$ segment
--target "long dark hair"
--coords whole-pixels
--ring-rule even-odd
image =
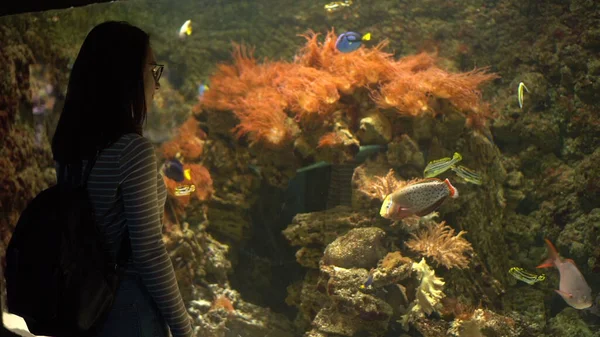
[[[142,134],[142,125],[146,118],[146,110],[143,73],[149,47],[149,37],[146,32],[125,22],[108,21],[98,25],[89,32],[72,67],[64,105],[52,142],[54,160],[67,163],[92,158],[97,151],[108,146],[125,133],[135,133]]]

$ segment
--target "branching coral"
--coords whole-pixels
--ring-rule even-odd
[[[400,114],[417,115],[433,110],[431,99],[445,99],[465,114],[481,112],[479,85],[496,77],[482,68],[465,73],[450,73],[437,67],[435,56],[423,53],[394,60],[393,55],[382,51],[388,45],[386,40],[372,48],[362,47],[351,53],[340,53],[335,46],[337,37],[333,30],[327,33],[323,42],[319,42],[317,34],[311,32],[305,35],[306,45],[299,52],[293,62],[257,62],[252,55],[252,50],[242,46],[234,46],[233,65],[219,65],[217,72],[210,78],[211,88],[204,96],[201,103],[202,110],[217,111],[210,116],[216,116],[222,112],[232,112],[239,122],[230,129],[237,138],[247,137],[251,144],[260,144],[273,149],[281,149],[295,142],[302,135],[310,134],[305,140],[319,154],[324,147],[340,143],[332,136],[340,110],[345,117],[350,119],[358,101],[350,96],[361,90],[363,94],[371,92],[371,105],[396,109]],[[353,133],[355,122],[345,122]],[[367,99],[370,95],[361,95]]]
[[[172,140],[163,144],[162,147],[162,151],[165,158],[175,158],[178,152],[188,161],[196,160],[203,154],[204,141],[206,138],[206,134],[199,127],[198,121],[192,116],[180,126],[177,136]]]
[[[426,228],[417,234],[412,234],[413,238],[405,244],[410,249],[431,258],[439,264],[444,266],[449,269],[455,267],[462,269],[466,268],[469,263],[469,259],[467,255],[474,251],[470,243],[462,237],[467,232],[461,231],[456,235],[454,235],[454,230],[443,221],[438,224],[428,224]]]
[[[384,177],[379,176],[375,176],[369,180],[362,183],[359,187],[359,191],[374,199],[379,199],[377,200],[383,201],[387,195],[391,194],[398,189],[410,183],[410,182],[398,179],[395,177],[395,173],[393,169],[390,169],[388,173]]]
[[[378,92],[374,92],[373,98],[380,107],[387,108],[396,108],[400,113],[415,116],[430,110],[430,99],[437,98],[446,99],[461,111],[468,112],[476,112],[480,111],[481,96],[478,87],[483,83],[498,77],[496,74],[486,73],[486,69],[478,69],[465,73],[449,73],[435,66],[432,62],[432,56],[422,53],[415,56],[408,62],[396,68],[390,81],[382,85]]]

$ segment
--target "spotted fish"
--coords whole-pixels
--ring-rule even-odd
[[[385,218],[395,220],[400,220],[412,215],[424,216],[436,210],[449,197],[454,198],[458,198],[458,192],[448,179],[442,180],[435,178],[427,178],[401,188],[386,197],[380,210],[380,215]]]

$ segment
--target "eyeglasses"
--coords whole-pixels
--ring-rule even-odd
[[[160,64],[156,64],[155,63],[151,64],[152,68],[151,69],[153,77],[157,85],[162,74],[164,69],[164,65]]]

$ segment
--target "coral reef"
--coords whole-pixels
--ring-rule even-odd
[[[438,224],[429,224],[426,229],[421,231],[417,234],[412,234],[413,238],[406,242],[406,246],[410,249],[433,259],[437,264],[442,265],[449,269],[455,267],[462,269],[467,268],[469,263],[468,254],[473,253],[473,249],[470,243],[462,237],[467,232],[461,231],[456,235],[454,235],[454,229],[448,226],[443,221]]]
[[[408,309],[408,313],[402,316],[402,324],[405,330],[408,330],[408,323],[426,315],[429,315],[435,311],[438,311],[441,306],[441,299],[445,296],[442,290],[445,283],[441,278],[435,276],[435,272],[428,266],[424,258],[418,263],[413,262],[412,268],[417,274],[417,278],[419,283],[414,296],[415,300],[411,304]]]
[[[444,113],[445,109],[437,109],[438,104],[429,103],[444,100],[466,116],[473,114],[488,116],[477,87],[497,77],[483,69],[465,73],[450,73],[438,67],[434,56],[424,53],[405,57],[395,62],[391,55],[382,51],[388,42],[384,42],[373,48],[361,48],[354,53],[346,54],[338,52],[335,47],[336,35],[332,30],[321,44],[318,40],[318,34],[310,33],[306,35],[307,43],[292,63],[276,62],[258,63],[252,56],[252,51],[243,46],[236,46],[233,55],[234,65],[220,64],[217,73],[210,78],[212,89],[206,93],[201,102],[201,114],[206,112],[209,128],[235,137],[247,139],[252,147],[260,146],[269,151],[280,151],[294,148],[299,156],[286,164],[296,166],[306,160],[325,160],[331,162],[349,161],[358,145],[377,144],[387,144],[392,138],[392,120],[404,115],[414,116],[432,112],[439,114]],[[236,123],[224,129],[222,115],[230,113],[236,118],[225,118]],[[361,95],[367,97],[366,103],[374,108],[367,110],[357,105]],[[397,109],[397,114],[380,112],[375,107]],[[335,152],[347,152],[348,156],[336,157]]]

